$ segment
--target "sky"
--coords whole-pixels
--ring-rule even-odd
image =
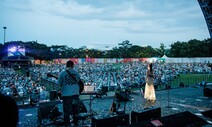
[[[48,46],[55,45],[66,45],[73,48],[78,48],[85,46],[88,48],[101,49],[106,50],[114,47],[118,47],[118,43],[122,43],[123,41],[128,40],[134,45],[143,46],[151,46],[154,48],[159,48],[161,43],[162,43],[168,48],[177,41],[184,41],[186,42],[192,39],[204,40],[210,37],[205,19],[197,0],[0,0],[0,26],[3,30],[0,30],[0,42],[4,43],[4,31],[3,26],[7,27],[5,41],[37,41],[38,43],[45,44]]]

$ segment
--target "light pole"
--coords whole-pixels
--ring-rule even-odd
[[[5,43],[6,31],[7,27],[4,26],[3,28],[4,30],[4,45]]]

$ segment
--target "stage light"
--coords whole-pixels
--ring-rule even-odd
[[[18,51],[23,52],[27,51],[24,49],[26,48],[19,48]]]
[[[13,48],[9,48],[8,51],[11,52],[16,52],[17,50],[17,48],[15,47],[11,47]]]

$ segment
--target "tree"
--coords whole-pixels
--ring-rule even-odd
[[[170,53],[170,57],[180,57],[180,51],[182,47],[183,44],[181,44],[183,43],[178,41],[173,44],[171,44]]]
[[[118,45],[122,46],[120,47],[119,48],[119,53],[120,53],[122,58],[129,58],[130,54],[130,51],[127,49],[131,48],[132,44],[131,45],[130,41],[126,40],[121,43],[118,43]]]
[[[139,58],[143,57],[143,52],[144,52],[142,48],[143,47],[141,47],[137,45],[133,45],[129,50],[131,54],[130,55],[131,58]]]
[[[211,42],[210,44],[210,39],[208,39],[201,41],[196,39],[192,39],[187,42],[179,42],[179,41],[171,45],[170,54],[171,57],[208,57],[212,56],[210,54],[210,48]]]
[[[160,43],[160,48],[156,48],[157,52],[159,57],[161,57],[166,54],[166,48],[165,50],[166,46],[162,43]]]
[[[119,47],[115,47],[110,50],[103,50],[103,51],[95,49],[89,49],[85,46],[83,46],[79,48],[75,48],[69,47],[65,45],[53,45],[49,47],[47,45],[38,43],[37,41],[27,41],[29,42],[15,41],[7,42],[4,44],[0,44],[0,58],[2,58],[7,55],[7,50],[9,46],[16,45],[14,46],[23,45],[26,49],[26,53],[25,51],[26,56],[33,57],[34,59],[47,60],[51,60],[57,58],[83,58],[87,57],[96,58],[136,58],[161,57],[165,54],[170,57],[211,57],[212,55],[210,51],[210,49],[212,46],[211,39],[206,39],[202,41],[196,39],[192,39],[187,42],[180,42],[178,41],[173,44],[172,44],[170,49],[166,49],[165,44],[161,43],[159,48],[153,48],[150,46],[143,47],[136,45],[132,45],[129,40],[126,40],[121,43],[118,43]]]

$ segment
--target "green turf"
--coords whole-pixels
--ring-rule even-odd
[[[172,81],[172,85],[175,86],[180,84],[180,82],[182,82],[186,85],[190,86],[191,85],[198,84],[203,81],[208,82],[212,82],[212,75],[206,74],[180,74],[180,77],[177,78]]]
[[[206,74],[180,74],[180,76],[176,78],[167,84],[172,86],[170,87],[173,88],[179,88],[181,83],[185,85],[183,86],[197,86],[201,83],[203,82],[201,81],[208,82],[212,82],[212,75]],[[162,86],[158,86],[157,90],[159,90],[166,89],[166,85],[164,84],[160,85]]]

